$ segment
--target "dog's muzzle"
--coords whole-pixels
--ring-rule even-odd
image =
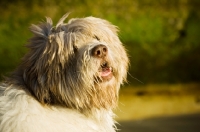
[[[100,67],[99,68],[99,77],[100,77],[102,81],[109,81],[113,76],[112,72],[112,68],[109,64],[106,58],[107,58],[108,54],[108,50],[106,46],[102,44],[100,44],[94,47],[93,48],[91,53],[93,57],[98,58],[96,59],[100,59],[101,63]]]

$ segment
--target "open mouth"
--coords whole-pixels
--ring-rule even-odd
[[[99,74],[102,80],[105,81],[109,81],[112,77],[113,76],[112,71],[112,67],[109,66],[108,62],[104,61],[101,65],[99,69]]]

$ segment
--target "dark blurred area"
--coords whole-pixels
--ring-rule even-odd
[[[24,46],[29,38],[31,37],[31,33],[27,30],[32,23],[37,23],[45,20],[45,16],[51,17],[54,21],[55,24],[61,16],[67,12],[72,12],[68,18],[92,16],[99,17],[107,20],[118,26],[120,30],[119,37],[127,49],[131,61],[128,79],[129,83],[128,85],[141,85],[140,81],[145,84],[154,83],[183,83],[200,82],[200,1],[198,0],[119,0],[104,0],[100,1],[84,0],[64,0],[66,1],[50,0],[0,0],[0,10],[1,14],[0,21],[0,76],[7,75],[19,64],[21,57],[28,51]]]
[[[187,115],[163,117],[147,119],[145,120],[132,121],[128,121],[120,122],[121,125],[117,125],[120,130],[120,132],[158,132],[199,132],[200,128],[199,122],[200,120],[200,114],[187,114]]]

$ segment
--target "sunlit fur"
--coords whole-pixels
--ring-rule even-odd
[[[47,17],[45,22],[41,23],[38,25],[32,25],[30,28],[34,35],[30,40],[28,45],[29,51],[24,57],[20,65],[0,86],[0,131],[3,132],[75,132],[85,131],[86,132],[110,132],[115,131],[115,128],[112,109],[117,106],[118,94],[120,86],[126,79],[128,64],[128,58],[126,52],[117,35],[118,29],[107,21],[97,18],[91,17],[72,19],[67,23],[63,23],[69,14],[65,14],[59,21],[56,26],[53,26],[52,20]],[[112,69],[113,77],[109,80],[103,81],[99,75],[99,70],[103,61],[106,61]],[[108,53],[105,58],[94,57],[91,53],[92,49],[99,45],[103,45],[107,47]]]

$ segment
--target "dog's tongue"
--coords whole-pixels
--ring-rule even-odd
[[[101,74],[102,77],[105,77],[111,74],[111,68],[103,68]]]

